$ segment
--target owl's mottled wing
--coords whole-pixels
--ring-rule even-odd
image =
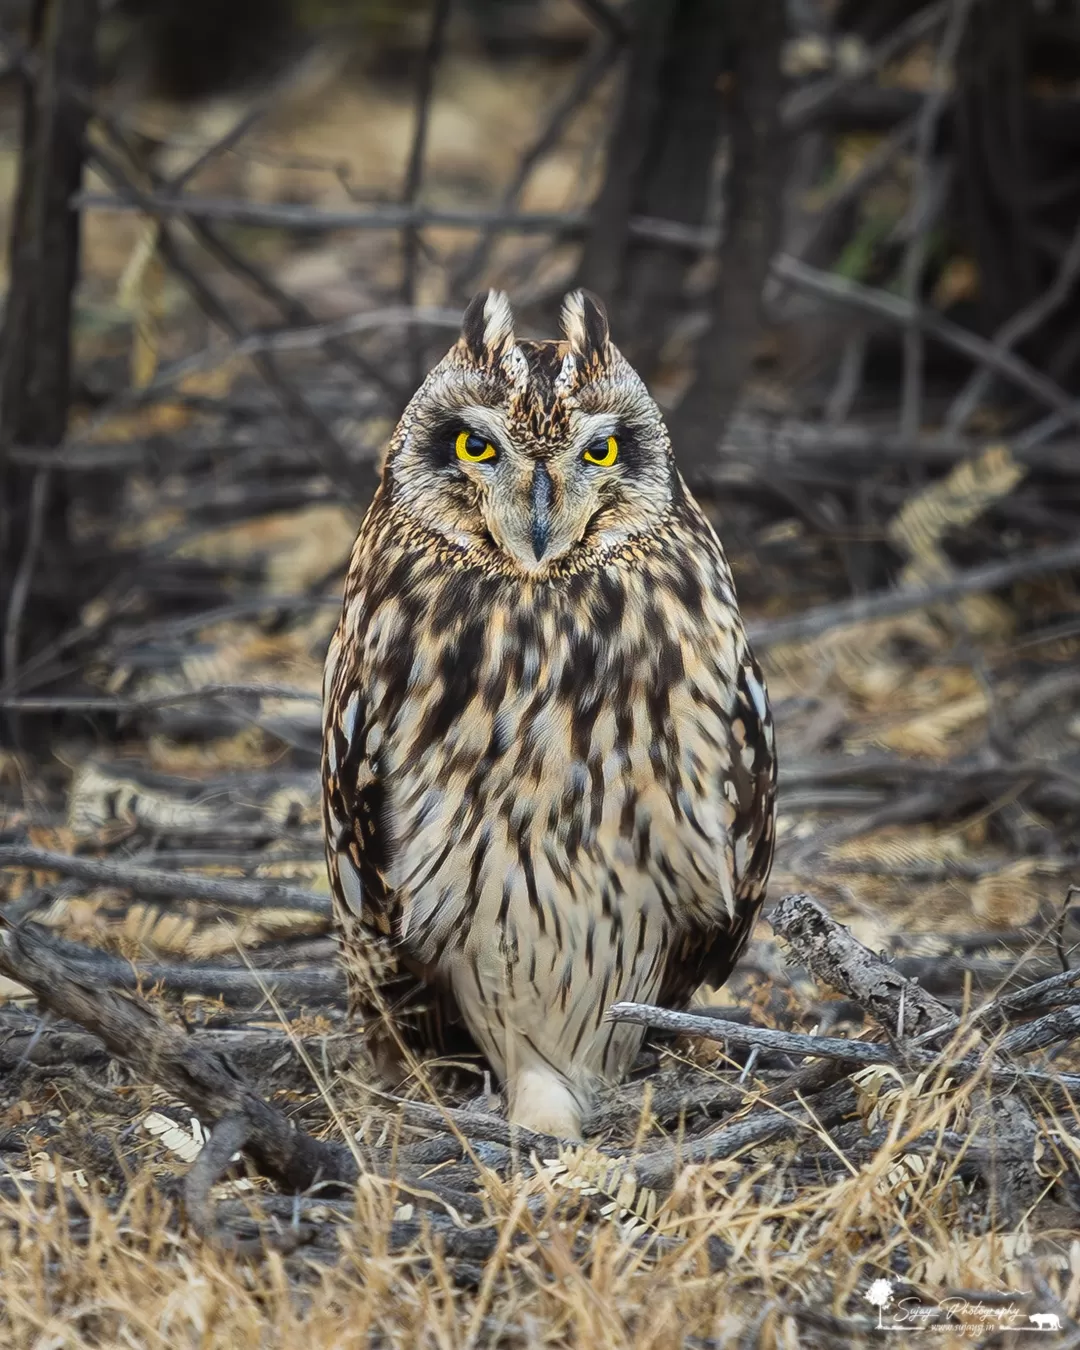
[[[465,1054],[475,1049],[447,990],[430,986],[434,973],[412,961],[397,936],[400,919],[396,897],[386,878],[391,861],[386,788],[378,757],[384,733],[366,695],[368,676],[362,645],[349,645],[344,638],[344,619],[329,648],[324,681],[323,794],[326,852],[335,922],[342,939],[352,1011],[389,1017],[395,1024],[391,1042],[402,1036],[417,1047]]]
[[[345,646],[340,628],[332,640],[324,680],[323,797],[326,851],[336,921],[348,952],[350,979],[361,984],[368,965],[372,984],[378,986],[392,971],[388,942],[392,929],[392,899],[385,876],[389,860],[386,835],[384,789],[377,756],[368,746],[378,745],[378,729],[372,725],[364,687],[364,670],[355,653]]]
[[[761,671],[748,649],[741,664],[727,725],[730,760],[722,781],[715,788],[730,800],[736,813],[731,828],[732,840],[734,914],[730,925],[705,942],[697,929],[688,929],[674,946],[658,999],[663,1006],[684,1005],[703,982],[717,989],[727,980],[752,932],[764,898],[775,845],[774,814],[777,768],[773,722]]]

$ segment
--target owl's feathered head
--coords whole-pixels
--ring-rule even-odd
[[[413,518],[482,566],[534,578],[551,577],[609,557],[657,524],[681,489],[662,416],[640,378],[610,340],[607,316],[600,302],[582,290],[570,293],[563,302],[561,340],[517,340],[509,301],[503,292],[489,291],[475,296],[464,313],[461,336],[410,401],[390,445],[384,471],[385,486]]]

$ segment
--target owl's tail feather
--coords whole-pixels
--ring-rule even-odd
[[[510,1121],[534,1131],[577,1142],[582,1141],[582,1127],[583,1105],[567,1082],[549,1069],[533,1065],[520,1070],[508,1083]]]

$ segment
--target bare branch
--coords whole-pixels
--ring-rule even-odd
[[[898,1058],[888,1045],[830,1037],[813,1036],[759,1027],[637,1003],[621,1002],[613,1005],[608,1011],[609,1020],[645,1025],[658,1030],[737,1045],[754,1046],[789,1054],[863,1064],[900,1063]],[[925,1062],[932,1062],[933,1056],[923,1056]]]
[[[869,53],[868,59],[856,71],[831,75],[814,84],[795,91],[784,102],[781,113],[784,124],[790,128],[800,128],[825,115],[840,96],[853,85],[878,72],[906,49],[926,36],[945,20],[950,8],[950,0],[937,0],[901,23]]]
[[[1080,427],[1080,403],[1073,401],[1059,386],[1016,355],[940,316],[891,293],[866,286],[837,274],[824,272],[783,253],[773,260],[772,271],[774,275],[809,292],[905,327],[916,325],[920,331],[966,356],[977,364],[989,368]]]
[[[188,873],[175,873],[73,856],[28,846],[0,845],[0,868],[27,868],[58,873],[94,886],[111,886],[131,891],[142,897],[195,900],[237,910],[255,910],[272,907],[300,910],[329,918],[330,904],[327,897],[295,887],[273,882],[229,881]]]
[[[936,585],[915,589],[896,589],[820,606],[789,618],[748,625],[748,632],[755,647],[765,647],[819,636],[834,629],[895,616],[982,591],[990,591],[1022,579],[1080,567],[1080,538],[1058,546],[1035,550],[1015,558],[961,571]]]
[[[268,228],[327,231],[358,229],[390,231],[428,226],[469,230],[495,228],[509,233],[579,235],[589,227],[589,215],[582,212],[505,212],[494,210],[408,207],[389,205],[362,210],[337,210],[286,203],[259,203],[236,199],[175,197],[117,185],[123,196],[81,191],[71,199],[79,208],[121,212],[140,211],[163,217],[180,216],[196,219],[211,219]],[[696,251],[707,251],[716,244],[716,230],[693,227],[677,222],[635,216],[627,227],[634,236]]]
[[[993,346],[1009,351],[1036,330],[1070,298],[1080,271],[1080,223],[1078,223],[1055,278],[1045,292],[1001,326],[992,339]],[[991,371],[984,367],[973,374],[951,404],[945,419],[945,427],[950,433],[961,430],[987,393],[992,377]]]

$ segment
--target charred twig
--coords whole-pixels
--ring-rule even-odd
[[[443,1131],[449,1130],[471,1140],[485,1141],[511,1148],[557,1152],[560,1140],[510,1123],[500,1117],[484,1112],[459,1109],[396,1097],[392,1094],[372,1089],[374,1095],[399,1109],[405,1123],[422,1128]]]
[[[797,894],[783,897],[768,915],[775,932],[791,947],[798,960],[835,989],[854,999],[899,1040],[951,1024],[953,1015],[939,1001],[908,980],[855,939],[845,928],[835,922],[809,895]]]
[[[1019,990],[1013,990],[1001,995],[980,1011],[980,1016],[988,1020],[1001,1016],[1015,1016],[1053,1006],[1058,999],[1073,995],[1080,980],[1080,966],[1049,977]]]
[[[314,1237],[315,1229],[309,1224],[294,1224],[283,1230],[264,1230],[256,1237],[243,1239],[218,1222],[211,1196],[212,1189],[232,1166],[236,1156],[250,1142],[252,1124],[243,1113],[227,1114],[218,1121],[184,1180],[184,1202],[188,1217],[197,1233],[215,1246],[238,1256],[259,1256],[268,1248],[284,1253],[292,1251]]]
[[[214,1122],[235,1114],[245,1118],[250,1128],[246,1149],[261,1171],[290,1190],[304,1191],[319,1182],[335,1181],[352,1186],[360,1172],[359,1156],[346,1147],[313,1138],[296,1129],[288,1117],[253,1091],[220,1051],[210,1049],[166,1023],[142,1001],[104,988],[43,943],[30,926],[19,929],[0,928],[0,972],[33,990],[44,1005],[100,1037],[112,1055],[168,1089],[205,1120]]]
[[[648,1118],[666,1124],[698,1115],[719,1116],[740,1110],[759,1090],[756,1083],[734,1084],[725,1081],[713,1080],[670,1087],[654,1085],[653,1080],[642,1083],[624,1087],[616,1091],[587,1117],[586,1128],[590,1134],[602,1135],[638,1123],[646,1109]]]
[[[1016,978],[1019,961],[1015,958],[1001,960],[943,955],[935,957],[900,956],[894,960],[894,967],[906,977],[920,982],[926,989],[942,996],[960,997],[969,983],[977,990],[991,992]],[[1040,982],[1054,973],[1060,973],[1060,963],[1055,959],[1026,956],[1023,960],[1024,969],[1030,974],[1038,977]]]
[[[808,895],[786,895],[770,915],[774,929],[815,976],[858,1001],[899,1042],[914,1034],[924,1042],[964,1029],[946,1008],[914,983],[905,979],[856,940]],[[1038,1126],[1020,1095],[995,1092],[984,1084],[976,1086],[974,1100],[979,1103],[979,1115],[972,1131],[975,1142],[988,1148],[984,1172],[995,1203],[1004,1217],[1015,1219],[1020,1207],[1032,1201],[1041,1183],[1030,1162]],[[976,1077],[983,1071],[1025,1074],[1001,1062],[1000,1049],[993,1049],[963,1058],[955,1067]],[[1029,1071],[1025,1075],[1034,1083],[1045,1076]],[[1043,1029],[1036,1036],[1048,1035]]]
[[[774,1107],[758,1110],[747,1117],[685,1142],[646,1153],[634,1161],[634,1176],[641,1185],[654,1188],[670,1186],[679,1168],[732,1157],[750,1147],[793,1137],[803,1131],[831,1125],[854,1108],[855,1090],[843,1081],[809,1099],[805,1108],[782,1111]]]
[[[342,1030],[327,1035],[303,1036],[288,1032],[239,1027],[230,1029],[217,1026],[198,1030],[199,1044],[226,1054],[231,1063],[253,1079],[270,1078],[280,1084],[284,1063],[302,1068],[304,1053],[317,1062],[338,1069],[355,1051],[350,1034]],[[33,1065],[60,1074],[71,1068],[92,1066],[96,1071],[109,1057],[98,1036],[48,1023],[43,1019],[16,1011],[11,1005],[0,1010],[0,1072],[9,1072],[20,1064]],[[78,965],[71,952],[71,945],[59,942],[42,931],[36,932],[37,939],[66,962]],[[100,978],[95,962],[92,977]]]
[[[336,964],[296,969],[250,968],[208,965],[196,962],[176,963],[137,963],[113,956],[99,949],[53,936],[36,925],[25,924],[20,929],[33,930],[40,945],[79,969],[84,975],[112,988],[136,991],[161,986],[173,993],[197,994],[235,1005],[260,1005],[273,997],[316,1004],[345,1003],[345,980]],[[0,911],[0,918],[7,920],[6,911]]]
[[[1019,1054],[1045,1048],[1060,1041],[1076,1039],[1080,1034],[1080,1007],[1071,1007],[1058,1010],[1010,1031],[1001,1039],[1000,1046],[1002,1052]]]

